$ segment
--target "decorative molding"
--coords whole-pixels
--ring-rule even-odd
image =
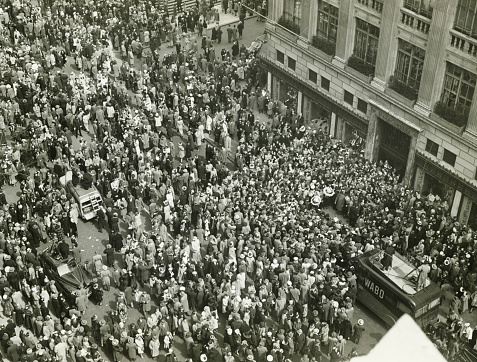
[[[342,59],[337,56],[334,56],[332,60],[332,64],[333,64],[342,69],[345,69],[346,61],[347,60]]]
[[[432,111],[430,107],[427,105],[423,103],[418,100],[415,104],[414,106],[414,110],[425,117],[429,117]]]
[[[376,102],[372,100],[369,100],[369,103],[373,109],[374,108],[378,117],[389,123],[396,128],[409,135],[412,137],[417,137],[419,133],[423,132],[423,129],[412,123]]]
[[[382,92],[384,92],[386,88],[386,83],[380,79],[379,79],[376,77],[374,77],[371,82],[370,85]]]

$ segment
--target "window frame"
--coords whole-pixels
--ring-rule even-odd
[[[320,84],[321,88],[322,88],[329,92],[330,87],[330,83],[331,83],[329,79],[323,76],[321,76],[321,79]],[[326,83],[326,87],[324,86]]]
[[[429,4],[428,8],[426,8],[425,4],[425,0],[405,0],[405,2],[404,7],[412,11],[429,19],[432,19],[433,9]]]
[[[281,64],[285,64],[285,54],[282,52],[278,50],[276,50],[276,57],[277,61],[281,63]],[[279,59],[282,58],[282,60]]]
[[[318,73],[313,70],[308,68],[309,72],[308,73],[308,80],[312,81],[313,83],[317,84],[318,80]],[[314,76],[312,77],[312,74]],[[313,78],[314,78],[315,79],[311,79]]]
[[[425,151],[437,157],[439,150],[439,144],[435,142],[430,139],[427,139],[426,144]],[[433,152],[433,148],[435,148],[435,153]]]
[[[344,93],[343,98],[344,102],[345,102],[350,105],[353,106],[354,102],[354,97],[353,93],[350,92],[345,89],[344,88]],[[348,95],[351,96],[351,100],[347,100],[347,97]]]
[[[375,67],[376,63],[379,41],[380,29],[368,22],[359,18],[356,18],[355,37],[355,42],[354,46],[353,55],[365,63]]]
[[[358,111],[362,112],[363,114],[367,114],[368,106],[368,102],[358,97],[357,98],[357,107]],[[364,107],[363,109],[363,105],[364,103]]]
[[[283,18],[292,22],[296,25],[300,25],[301,20],[302,16],[302,4],[301,0],[285,0],[284,3],[283,14]]]
[[[445,148],[444,149],[443,158],[442,160],[453,167],[455,166],[457,155],[452,152],[449,150]],[[452,162],[447,158],[451,157],[452,158]]]
[[[339,8],[335,6],[324,1],[318,1],[318,13],[316,29],[316,36],[321,39],[325,40],[334,44],[336,44],[337,38],[338,29],[339,13]]]
[[[287,67],[292,70],[295,71],[296,69],[296,65],[297,61],[293,58],[289,56],[287,56]],[[293,66],[293,67],[291,66],[292,64]]]
[[[454,29],[473,38],[477,38],[477,0],[458,0],[456,12],[454,20]]]
[[[394,76],[396,80],[404,84],[417,91],[419,91],[425,57],[425,50],[398,37],[398,49],[396,59],[396,63],[394,72]],[[410,49],[405,49],[406,46]]]
[[[465,115],[469,114],[477,82],[477,74],[473,73],[450,62],[447,62],[442,91],[440,100],[443,104],[453,109],[457,112]],[[473,84],[468,80],[466,78],[473,80]],[[464,96],[463,91],[467,94]]]

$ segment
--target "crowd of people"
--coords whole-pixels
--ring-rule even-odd
[[[167,362],[177,359],[173,344],[191,361],[284,361],[298,355],[303,362],[321,360],[325,355],[335,362],[346,357],[345,344],[353,344],[356,355],[366,324],[354,316],[357,282],[352,259],[371,249],[392,247],[420,265],[428,265],[428,278],[457,292],[450,309],[448,333],[435,332],[442,350],[464,341],[474,347],[477,333],[458,316],[477,305],[474,231],[449,216],[449,204],[430,193],[424,195],[401,186],[398,174],[386,163],[369,163],[355,141],[348,145],[331,138],[320,129],[309,129],[306,120],[289,105],[272,100],[261,82],[255,52],[239,44],[239,31],[230,26],[231,53],[224,46],[218,54],[221,26],[214,26],[214,36],[209,36],[206,24],[217,21],[217,13],[206,3],[172,18],[149,2],[114,2],[46,1],[37,6],[31,2],[3,1],[0,14],[0,108],[0,130],[3,142],[1,184],[20,183],[21,195],[17,201],[8,203],[5,194],[0,192],[0,284],[2,313],[9,321],[1,329],[3,355],[13,361],[100,361],[106,356],[114,361],[166,354]],[[75,187],[97,188],[104,198],[104,210],[99,208],[95,225],[109,234],[109,246],[91,261],[81,260],[81,244],[87,236],[78,234],[79,204],[62,185],[69,174]],[[72,256],[95,276],[93,283],[69,296],[46,276],[36,249],[48,242],[62,259]],[[84,317],[89,303],[99,304],[111,288],[120,292],[116,305],[106,316]],[[136,321],[127,318],[131,308],[139,309],[144,316]],[[161,59],[157,51],[162,45],[171,47],[171,53]],[[151,220],[152,228],[145,228],[144,217]],[[73,58],[74,70],[66,70]]]

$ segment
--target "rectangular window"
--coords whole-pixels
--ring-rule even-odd
[[[452,166],[456,165],[455,164],[456,159],[456,155],[448,150],[446,149],[444,149],[443,160],[445,162]]]
[[[309,80],[316,84],[317,82],[317,73],[314,71],[310,69],[309,70]]]
[[[356,18],[356,31],[354,51],[354,55],[366,64],[368,64],[374,67],[375,66],[377,54],[379,37],[379,28],[363,20]]]
[[[288,67],[294,71],[295,71],[296,67],[296,60],[290,57],[288,57]]]
[[[354,97],[353,94],[345,90],[344,91],[344,101],[349,104],[352,105],[353,105],[353,101]]]
[[[431,140],[429,139],[427,139],[426,148],[425,150],[433,155],[437,157],[438,152],[439,148],[439,145]]]
[[[283,64],[284,64],[285,60],[284,55],[284,53],[278,50],[277,49],[276,58],[277,56],[277,61]]]
[[[290,21],[294,24],[296,25],[300,25],[301,17],[302,16],[301,11],[301,0],[285,0],[284,3],[283,19]]]
[[[330,87],[330,80],[322,76],[321,79],[321,87],[327,91],[329,91]]]
[[[430,5],[430,1],[428,0],[405,0],[405,8],[406,8],[415,12],[416,13],[426,17],[430,19],[432,18],[433,9]]]
[[[322,0],[318,2],[318,13],[317,28],[316,35],[320,38],[324,40],[328,41],[334,44],[336,43],[338,24],[339,8],[329,4]]]
[[[395,72],[394,74],[397,81],[411,88],[417,92],[419,91],[420,83],[425,55],[425,50],[422,49],[412,44],[401,39],[398,39],[398,49]]]
[[[459,31],[463,33],[472,37],[477,37],[477,18],[476,14],[477,10],[477,0],[458,0],[457,10],[454,21],[454,28]]]
[[[365,114],[367,113],[367,106],[368,106],[367,102],[359,98],[358,97],[357,109],[361,112]]]
[[[473,97],[477,79],[476,74],[448,62],[446,68],[446,74],[445,74],[443,91],[441,97],[441,101],[444,105],[467,117],[469,113]]]

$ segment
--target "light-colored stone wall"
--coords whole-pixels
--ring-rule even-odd
[[[477,187],[477,183],[474,179],[477,166],[477,137],[474,141],[469,137],[465,137],[445,127],[445,121],[438,123],[415,111],[410,102],[404,102],[385,92],[381,92],[371,85],[369,81],[352,70],[342,69],[331,62],[331,58],[307,44],[305,39],[301,39],[298,43],[296,37],[289,37],[273,31],[269,31],[267,47],[261,52],[272,60],[276,60],[276,50],[282,51],[285,55],[285,59],[289,56],[297,60],[295,74],[302,78],[304,82],[311,82],[308,80],[309,68],[318,74],[318,86],[322,76],[330,80],[330,91],[326,92],[323,88],[319,88],[323,93],[327,93],[336,100],[340,102],[344,108],[350,108],[363,116],[368,116],[356,110],[358,97],[365,101],[374,100],[397,115],[404,118],[423,129],[417,140],[416,148],[425,152],[427,138],[438,144],[440,148],[438,155],[439,162],[443,167],[450,168],[447,164],[443,163],[442,158],[444,147],[457,155],[456,163],[454,168],[458,175]],[[354,96],[353,107],[343,101],[344,90],[351,92]]]

